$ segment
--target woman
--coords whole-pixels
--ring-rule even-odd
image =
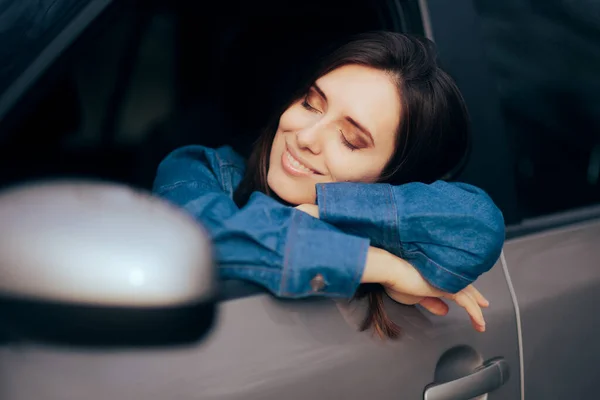
[[[463,165],[469,145],[469,123],[464,101],[452,79],[438,67],[431,41],[389,32],[361,34],[330,55],[314,76],[289,102],[260,137],[247,163],[229,147],[210,149],[193,145],[173,151],[159,166],[153,191],[190,212],[208,231],[213,239],[222,278],[246,279],[262,285],[277,296],[295,298],[316,295],[338,297],[369,296],[369,312],[362,329],[373,326],[380,335],[394,337],[399,331],[383,310],[383,290],[395,300],[407,304],[418,303],[439,316],[447,313],[447,306],[441,298],[451,299],[467,310],[477,331],[486,330],[481,308],[488,302],[470,283],[496,263],[504,241],[504,223],[500,212],[483,190],[461,183],[448,183],[438,179],[451,177]]]

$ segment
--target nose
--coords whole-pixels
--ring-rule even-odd
[[[307,150],[315,154],[319,154],[322,149],[322,142],[324,134],[323,129],[325,128],[318,122],[309,127],[305,127],[305,128],[298,131],[296,136],[297,138],[297,143],[300,148],[304,150]]]

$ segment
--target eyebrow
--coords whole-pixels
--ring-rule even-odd
[[[374,140],[372,135],[368,129],[352,118],[348,116],[345,116],[345,119],[354,126],[358,129],[365,135],[369,138],[373,145],[374,145]],[[312,86],[319,95],[327,102],[327,97],[321,88],[315,83]]]

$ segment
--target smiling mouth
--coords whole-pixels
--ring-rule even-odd
[[[316,171],[311,169],[302,163],[298,160],[286,149],[282,157],[282,163],[284,167],[287,171],[293,175],[298,176],[306,176],[314,174],[321,175]]]

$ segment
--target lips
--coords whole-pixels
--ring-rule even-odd
[[[301,162],[291,154],[287,147],[282,156],[282,165],[285,171],[294,176],[309,176],[315,174],[319,174],[318,172],[310,168]]]
[[[288,151],[286,151],[285,154],[290,164],[294,167],[302,171],[304,171],[308,173],[314,173],[315,171],[309,168],[303,164],[298,160],[292,156],[292,154]]]

